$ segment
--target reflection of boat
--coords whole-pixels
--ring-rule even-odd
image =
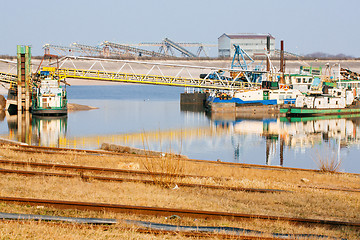
[[[328,115],[318,116],[300,117],[280,117],[280,121],[283,122],[298,122],[313,121],[320,120],[333,119],[337,119],[348,118],[346,119],[355,118],[360,118],[360,113],[356,114],[342,115]]]
[[[360,135],[359,124],[360,114],[353,115],[336,115],[322,116],[299,118],[301,117],[291,118],[249,119],[238,119],[234,121],[224,121],[218,120],[214,122],[217,128],[227,128],[232,129],[233,133],[240,135],[255,135],[273,139],[280,139],[284,141],[284,145],[290,146],[292,148],[298,148],[303,149],[320,143],[331,138],[336,140],[340,139],[346,144],[359,144],[360,140]]]
[[[32,135],[33,145],[56,147],[59,147],[59,143],[60,139],[66,137],[67,127],[67,116],[50,117],[46,116],[40,116],[32,115]]]

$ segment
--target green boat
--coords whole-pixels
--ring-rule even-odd
[[[349,107],[343,108],[321,108],[323,109],[317,108],[300,108],[296,107],[282,108],[280,109],[280,113],[284,113],[289,117],[306,117],[313,116],[334,115],[345,115],[356,114],[360,113],[360,104],[358,101],[357,104]]]

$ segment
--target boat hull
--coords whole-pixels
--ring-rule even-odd
[[[61,108],[57,109],[32,109],[31,112],[33,115],[42,116],[62,116],[67,115],[67,108]]]
[[[353,114],[360,113],[360,107],[339,108],[325,108],[321,109],[317,108],[300,108],[292,107],[290,108],[285,109],[280,109],[280,113],[286,113],[286,116],[317,116],[330,115],[334,115]]]

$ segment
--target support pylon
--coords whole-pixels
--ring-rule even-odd
[[[30,91],[31,69],[31,48],[30,46],[26,46],[18,45],[17,48],[17,74],[18,78],[17,87],[17,108],[18,112],[23,110],[28,111],[30,110]]]

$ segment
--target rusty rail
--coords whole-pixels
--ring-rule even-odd
[[[58,177],[75,178],[79,178],[86,180],[112,181],[121,182],[134,182],[148,184],[158,184],[156,183],[172,184],[170,182],[155,180],[134,179],[128,178],[107,177],[101,176],[93,176],[91,175],[87,176],[83,174],[74,174],[47,172],[28,171],[22,170],[0,169],[0,174],[14,174],[30,176],[49,176]],[[213,189],[228,190],[237,191],[254,192],[265,193],[269,193],[290,192],[285,190],[273,189],[263,189],[249,188],[235,187],[219,186],[213,185],[193,184],[177,182],[172,183],[181,187],[193,187]]]
[[[5,197],[0,197],[0,201],[12,203],[36,206],[46,206],[61,209],[73,209],[91,211],[106,211],[120,213],[165,216],[177,215],[181,217],[212,219],[245,220],[258,219],[262,220],[283,221],[305,224],[316,224],[336,226],[343,226],[360,227],[360,222],[335,221],[333,220],[315,219],[295,218],[278,216],[264,215],[246,214],[225,212],[193,210],[191,209],[176,209],[127,205],[102,203],[82,202],[58,200],[39,199],[29,198]]]
[[[108,155],[117,155],[124,156],[141,157],[154,158],[153,156],[137,155],[125,153],[120,153],[101,150],[87,150],[77,149],[61,148],[49,147],[35,146],[31,146],[12,144],[8,144],[0,143],[0,145],[13,145],[19,147],[16,149],[12,149],[10,150],[20,151],[37,152],[41,153],[45,151],[48,153],[54,153],[48,151],[61,151],[77,153],[97,154]],[[310,169],[296,168],[276,166],[268,166],[256,164],[236,163],[206,160],[192,159],[186,159],[186,161],[196,162],[201,163],[206,163],[220,165],[237,166],[235,167],[247,168],[264,169],[268,170],[291,171],[301,171],[321,173],[327,173],[320,170]],[[333,174],[345,174],[359,176],[360,178],[360,174],[356,173],[350,173],[336,172]]]
[[[25,166],[29,166],[37,168],[51,169],[64,170],[69,170],[83,173],[84,172],[108,173],[111,174],[137,175],[144,176],[156,176],[167,177],[184,178],[188,177],[197,178],[209,178],[209,176],[194,175],[180,174],[173,174],[156,172],[152,172],[136,170],[117,169],[111,168],[104,168],[87,166],[71,165],[58,164],[48,163],[40,163],[20,161],[8,160],[0,159],[0,164],[11,165]],[[360,193],[360,189],[343,188],[325,187],[313,186],[299,185],[298,188],[306,188],[336,191],[355,192]],[[237,191],[246,191],[239,188],[226,187],[220,186],[215,186],[212,188],[232,190]],[[217,180],[227,180],[230,178],[222,177],[210,177]],[[82,177],[93,178],[90,176],[82,175]],[[204,185],[200,185],[199,187],[204,187]],[[7,173],[4,170],[3,173]],[[81,175],[75,175],[78,177]],[[98,179],[101,180],[106,180],[104,179]]]
[[[205,232],[183,231],[176,231],[166,230],[150,229],[142,228],[134,227],[136,228],[118,226],[121,231],[125,231],[136,232],[141,234],[164,235],[171,235],[175,236],[178,235],[186,237],[203,238],[216,237],[220,239],[231,239],[252,240],[283,240],[284,238],[275,237],[255,236],[240,235],[220,233],[214,232]],[[45,224],[53,226],[62,226],[60,227],[68,226],[72,228],[77,227],[75,228],[82,229],[100,229],[105,231],[110,229],[113,226],[105,225],[84,224],[76,223],[66,223],[50,222],[42,221],[38,224]],[[31,220],[17,220],[24,224],[31,223]],[[15,220],[0,219],[0,221],[5,222],[11,222]]]

